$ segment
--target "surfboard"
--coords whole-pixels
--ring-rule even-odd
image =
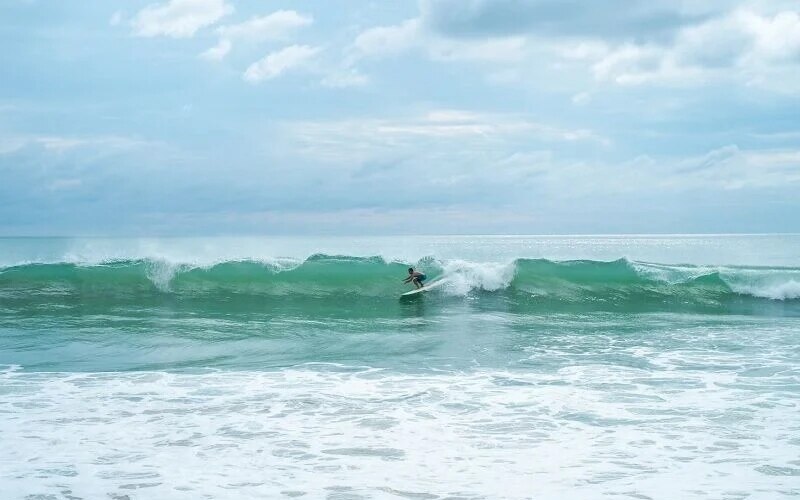
[[[439,280],[434,280],[428,284],[425,285],[421,288],[412,290],[401,294],[401,297],[414,295],[428,291],[434,289],[447,282],[447,280],[443,279],[437,279]]]

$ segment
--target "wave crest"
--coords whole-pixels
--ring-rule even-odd
[[[644,304],[650,309],[730,304],[741,300],[787,302],[800,300],[800,268],[784,268],[681,266],[621,260],[611,261],[552,261],[544,259],[520,259],[505,263],[478,263],[459,260],[442,261],[428,258],[412,264],[426,272],[430,278],[443,276],[448,283],[437,296],[501,296],[513,301],[551,307],[563,304],[634,308]],[[332,256],[318,254],[302,261],[287,259],[267,261],[228,261],[202,266],[151,260],[112,261],[93,265],[61,264],[28,264],[0,269],[0,292],[5,296],[51,297],[56,294],[86,297],[142,296],[215,297],[222,300],[245,296],[282,297],[286,298],[365,297],[393,300],[405,289],[401,283],[409,263],[387,261],[379,257]]]

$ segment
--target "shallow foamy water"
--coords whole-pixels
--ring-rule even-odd
[[[797,370],[778,364],[754,370],[727,370],[730,358],[713,360],[686,353],[654,360],[653,366],[641,369],[602,363],[565,367],[553,373],[490,371],[412,374],[337,365],[314,365],[272,372],[161,373],[157,372],[81,374],[5,372],[0,380],[4,396],[0,414],[4,451],[0,472],[8,498],[42,495],[87,498],[274,498],[305,495],[311,498],[602,498],[609,495],[636,498],[785,498],[800,494],[800,421],[798,409],[799,382]]]

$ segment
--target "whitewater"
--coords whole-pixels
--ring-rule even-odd
[[[507,236],[116,238],[0,238],[0,443],[0,498],[53,498],[334,498],[792,498],[800,495],[800,235],[633,235],[625,236]],[[428,294],[400,299],[409,265],[448,281]]]

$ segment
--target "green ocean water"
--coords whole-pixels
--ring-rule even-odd
[[[194,498],[201,491],[214,498],[279,497],[301,492],[315,498],[390,498],[415,495],[427,498],[553,498],[571,492],[582,498],[617,496],[724,498],[788,498],[800,493],[800,411],[800,235],[677,236],[565,237],[229,238],[153,239],[0,239],[0,388],[7,397],[0,405],[0,432],[13,451],[0,466],[0,483],[20,499],[32,494],[94,498],[123,495],[133,498]],[[442,288],[402,300],[402,282],[409,264],[447,282]],[[221,471],[216,482],[197,476],[191,485],[177,463]],[[460,475],[441,480],[460,466]]]

